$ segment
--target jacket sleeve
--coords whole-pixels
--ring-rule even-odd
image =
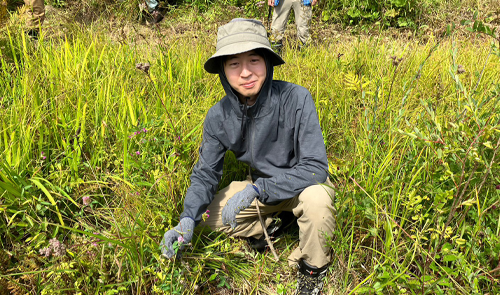
[[[271,204],[292,198],[299,194],[309,186],[325,182],[328,175],[328,163],[325,146],[319,121],[313,99],[309,92],[308,92],[301,106],[297,108],[295,127],[298,131],[295,147],[299,159],[297,165],[282,174],[267,178],[259,178],[255,182],[260,189],[260,193],[259,200],[264,203]]]
[[[214,135],[212,125],[213,123],[208,113],[204,123],[203,138],[201,146],[199,150],[199,159],[194,168],[190,178],[191,182],[190,186],[187,190],[184,202],[184,211],[179,218],[189,217],[195,220],[196,224],[200,223],[202,215],[213,199],[216,192],[222,175],[224,156],[226,149]]]

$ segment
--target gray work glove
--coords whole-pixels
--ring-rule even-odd
[[[241,211],[249,207],[255,198],[259,196],[259,189],[256,185],[248,184],[243,190],[237,193],[232,197],[228,201],[223,209],[221,214],[222,218],[222,223],[225,225],[230,225],[233,230],[237,225],[236,219],[236,215]]]
[[[173,246],[174,242],[178,241],[179,247],[179,252],[183,249],[185,244],[188,244],[192,238],[195,225],[195,221],[188,217],[186,217],[181,219],[178,225],[165,233],[160,245],[162,253],[162,256],[169,259],[173,257],[175,253]]]

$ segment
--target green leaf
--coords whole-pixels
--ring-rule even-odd
[[[445,277],[441,278],[438,282],[437,281],[438,285],[451,287],[452,285],[447,277]]]
[[[458,259],[458,257],[452,254],[447,254],[449,255],[445,255],[443,258],[444,263],[445,262],[449,262],[454,261]]]
[[[215,280],[218,274],[216,273],[215,273],[211,275],[209,279],[209,281],[211,281]]]
[[[32,181],[47,197],[56,210],[56,215],[57,213],[60,223],[60,224],[64,226],[64,222],[61,215],[58,207],[55,200],[45,186],[41,184],[41,183],[38,179],[40,178],[31,178],[30,181]]]
[[[322,21],[326,22],[329,21],[330,17],[330,15],[329,11],[325,10],[323,10],[322,13]]]
[[[352,7],[348,9],[347,13],[349,16],[350,17],[354,19],[354,18],[358,18],[361,14],[361,13],[356,7]]]
[[[399,19],[398,17],[397,23],[398,21],[398,26],[403,27],[407,27],[409,23],[407,18],[405,17],[400,17]]]
[[[382,274],[378,275],[378,278],[383,279],[387,279],[391,277],[391,275],[386,271],[385,270]]]
[[[403,8],[407,5],[408,1],[409,0],[390,0],[390,3],[395,6],[399,8]]]
[[[16,197],[20,198],[21,197],[21,193],[20,189],[8,183],[0,181],[0,195],[1,195],[5,192],[9,193]]]
[[[449,250],[453,249],[453,246],[449,243],[445,243],[442,247],[442,251],[445,250]]]
[[[483,145],[488,148],[491,149],[493,149],[493,146],[491,145],[491,141],[486,141],[488,142],[483,142]]]
[[[395,18],[398,14],[398,12],[394,9],[390,9],[386,11],[384,15],[386,16],[384,17]]]

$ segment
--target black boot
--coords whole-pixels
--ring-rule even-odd
[[[290,212],[283,211],[276,216],[266,230],[271,240],[271,241],[278,237],[288,228],[296,224],[296,217]],[[248,238],[248,241],[251,248],[259,252],[263,252],[269,245],[265,239],[265,234],[261,238],[257,239],[252,237]]]
[[[279,55],[281,55],[282,51],[283,45],[282,41],[274,42],[273,40],[271,43],[271,46],[273,50],[274,51]]]
[[[251,248],[259,252],[263,252],[266,248],[268,244],[265,238],[265,235],[261,235],[263,236],[258,239],[251,237],[248,238],[248,241]],[[279,219],[274,219],[271,223],[266,229],[267,233],[271,240],[275,239],[274,238],[274,235],[280,228],[283,222]]]
[[[297,284],[296,295],[320,295],[324,285],[323,279],[327,276],[326,275],[329,266],[326,265],[320,268],[314,267],[308,264],[304,260],[300,260],[299,265],[299,269],[297,275]]]

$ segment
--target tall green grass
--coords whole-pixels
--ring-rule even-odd
[[[159,258],[158,244],[165,230],[176,224],[201,140],[201,125],[207,110],[225,94],[216,76],[205,73],[202,64],[213,52],[214,32],[168,38],[160,34],[149,40],[133,34],[114,42],[109,34],[88,28],[72,30],[65,38],[42,38],[36,46],[15,30],[2,35],[0,89],[0,196],[2,259],[0,287],[16,293],[99,293],[110,294],[189,293],[214,294],[228,290],[236,294],[290,294],[294,286],[294,270],[286,265],[286,256],[297,244],[297,235],[287,234],[276,243],[281,263],[249,250],[244,241],[226,238],[223,234],[199,232],[180,260],[164,261]],[[330,294],[493,294],[499,291],[497,266],[500,249],[499,233],[500,227],[498,178],[500,59],[488,40],[455,38],[437,39],[431,37],[425,42],[372,37],[339,42],[330,41],[298,51],[285,46],[285,65],[276,68],[275,78],[307,86],[315,100],[328,153],[331,177],[336,187],[337,228],[330,238],[333,258],[326,290]],[[221,186],[244,176],[245,167],[228,154]],[[45,258],[38,252],[54,237],[67,244],[66,256]]]

